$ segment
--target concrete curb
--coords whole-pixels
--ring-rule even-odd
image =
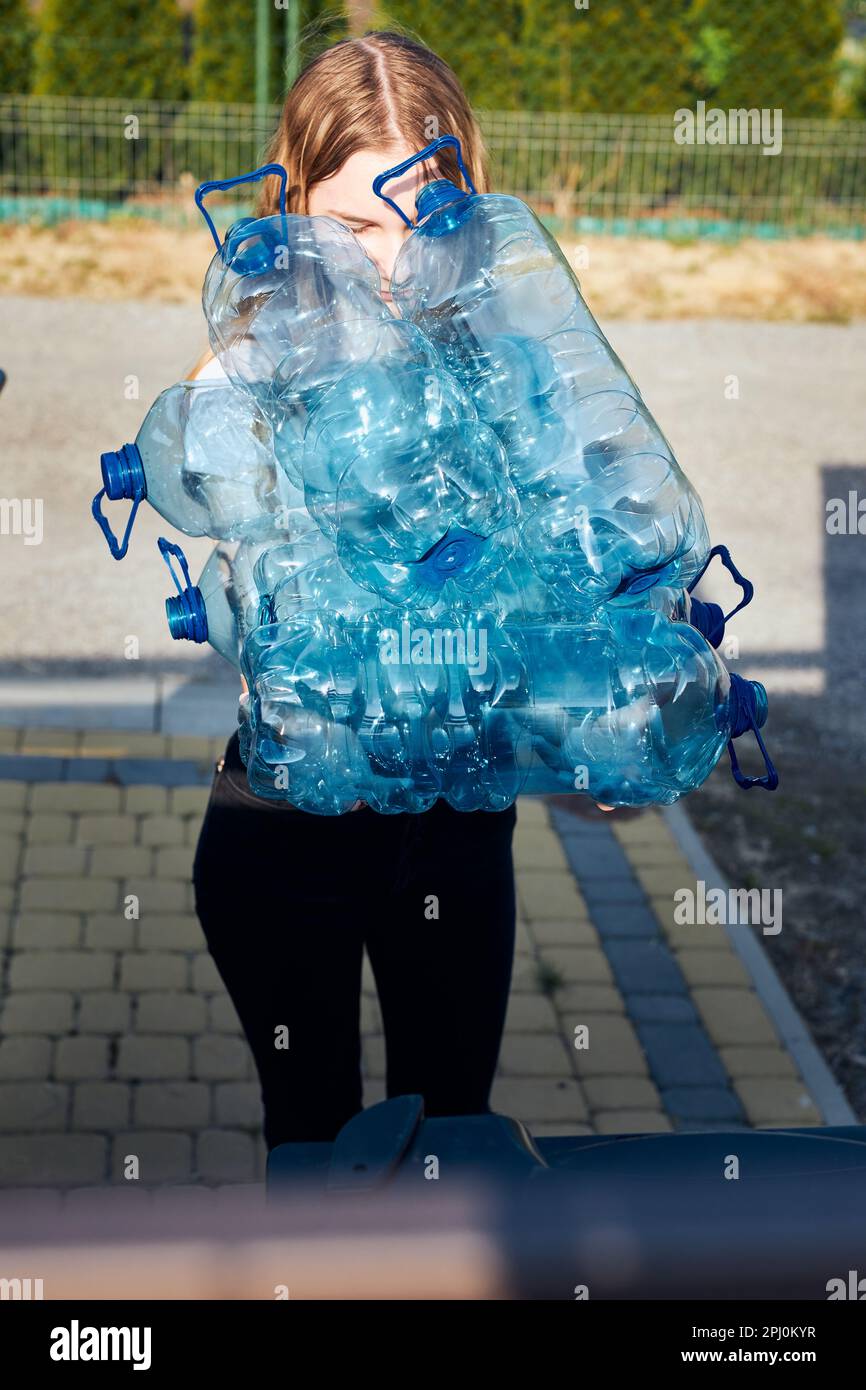
[[[843,1092],[813,1040],[805,1022],[793,1003],[762,945],[747,922],[726,923],[724,928],[734,949],[748,972],[758,995],[800,1071],[802,1077],[828,1125],[856,1125],[858,1121]],[[709,888],[718,888],[727,893],[730,886],[688,818],[681,803],[661,809],[672,834],[696,875]]]

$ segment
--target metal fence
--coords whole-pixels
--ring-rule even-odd
[[[480,116],[490,155],[494,187],[530,201],[556,230],[643,232],[667,236],[729,234],[795,235],[819,231],[861,238],[866,226],[866,123],[794,120],[783,122],[780,153],[768,155],[760,143],[678,144],[674,138],[674,116],[628,116],[566,113],[488,112]],[[229,176],[257,166],[276,119],[276,110],[248,105],[138,103],[104,100],[0,96],[0,219],[55,221],[75,217],[145,216],[173,222],[193,217],[192,191],[202,180]]]

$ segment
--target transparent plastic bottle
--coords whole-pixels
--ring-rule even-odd
[[[187,535],[229,539],[279,537],[286,511],[303,504],[303,497],[276,463],[270,424],[251,398],[224,381],[183,381],[161,393],[149,410],[134,442],[101,455],[103,490],[94,498],[92,512],[117,560],[125,555],[139,503],[146,499],[168,522]],[[134,501],[122,542],[118,542],[100,508],[103,494],[111,501],[127,499]]]
[[[414,326],[393,318],[386,323],[360,325],[353,341],[354,360],[350,365],[333,354],[330,332],[319,335],[319,352],[331,362],[332,382],[311,404],[304,454],[305,496],[310,513],[335,542],[343,565],[357,582],[389,599],[425,606],[450,585],[453,591],[466,592],[498,571],[510,556],[509,539],[519,503],[508,479],[504,452],[494,432],[476,418],[475,408],[431,346]],[[317,380],[325,375],[325,366],[314,365]]]
[[[701,569],[685,590],[658,584],[642,588],[639,581],[610,601],[609,610],[614,613],[623,609],[650,609],[660,612],[670,619],[687,623],[696,628],[715,649],[719,647],[725,635],[727,622],[751,602],[754,595],[754,586],[738,569],[727,546],[719,545],[713,547]],[[716,602],[696,599],[692,593],[704,576],[712,560],[716,555],[741,590],[739,602],[726,613],[721,605]]]
[[[204,388],[243,405],[233,432],[218,433],[219,410],[202,395],[179,392],[140,436],[137,464],[122,451],[107,468],[124,486],[137,467],[180,529],[245,523],[244,540],[218,544],[194,586],[181,547],[159,541],[177,591],[165,604],[172,636],[211,644],[242,671],[249,689],[239,706],[241,750],[253,792],[316,814],[339,816],[361,800],[383,814],[425,811],[440,797],[461,811],[503,809],[521,793],[582,792],[610,805],[671,803],[704,780],[728,745],[734,776],[744,787],[778,782],[759,732],[768,712],[764,687],[729,674],[710,645],[729,614],[690,595],[711,557],[700,511],[663,438],[585,310],[571,273],[545,260],[535,235],[512,211],[476,213],[481,200],[435,184],[419,196],[420,232],[453,248],[454,293],[427,306],[429,322],[395,319],[381,302],[366,258],[352,235],[326,219],[242,219],[218,247],[204,294],[213,337],[236,386]],[[733,740],[751,729],[765,758],[764,778],[740,773]],[[272,484],[245,510],[264,432]],[[481,241],[493,258],[485,283],[465,280]],[[717,547],[743,591],[742,608],[752,589]],[[447,276],[448,255],[438,253],[427,261]],[[479,422],[466,381],[492,423]],[[424,336],[441,333],[441,351]],[[221,493],[221,478],[241,488]],[[252,513],[268,518],[259,533]]]
[[[727,745],[735,778],[744,786],[774,787],[778,781],[759,732],[768,714],[764,687],[730,674],[699,631],[652,609],[630,609],[586,623],[565,622],[508,627],[476,613],[451,613],[438,631],[448,645],[436,647],[437,631],[420,628],[416,619],[372,612],[364,622],[340,623],[314,610],[254,631],[244,646],[242,665],[250,687],[249,779],[255,791],[319,814],[340,814],[360,798],[382,813],[426,809],[439,795],[461,811],[503,809],[520,794],[584,793],[606,804],[632,806],[672,803],[705,780]],[[762,779],[742,776],[732,741],[752,729],[766,761]],[[476,641],[454,641],[473,628]]]
[[[209,644],[234,667],[240,667],[240,653],[244,638],[261,622],[263,597],[256,584],[256,564],[264,548],[263,543],[221,543],[216,546],[207,561],[196,584],[192,584],[187,560],[181,547],[161,537],[158,546],[175,583],[177,593],[166,599],[166,614],[171,638]],[[179,577],[173,566],[172,560],[178,560],[181,572]]]
[[[390,288],[402,316],[422,327],[506,446],[512,480],[520,495],[524,547],[543,578],[556,584],[575,610],[585,611],[604,602],[632,578],[653,573],[659,583],[686,585],[705,561],[710,544],[701,506],[637,389],[586,306],[573,273],[557,244],[524,202],[509,195],[468,193],[442,178],[423,186],[416,200],[417,224],[397,255]],[[455,137],[444,136],[375,180],[373,188],[381,197],[387,181],[450,144],[457,147],[458,161],[471,190]]]
[[[336,544],[345,568],[358,583],[388,599],[425,602],[447,585],[469,587],[509,558],[503,545],[518,510],[503,450],[495,433],[480,421],[467,393],[446,368],[434,345],[416,328],[396,318],[381,298],[378,272],[353,234],[333,219],[281,212],[268,218],[244,219],[229,230],[207,273],[203,296],[212,347],[230,378],[252,394],[273,425],[276,453],[292,482],[302,483],[309,513]]]
[[[695,628],[651,609],[627,609],[600,617],[594,624],[561,624],[554,628],[524,627],[516,639],[521,645],[532,681],[531,702],[523,701],[515,713],[522,719],[528,703],[533,733],[533,759],[523,785],[524,793],[584,792],[603,804],[631,806],[672,803],[702,784],[728,746],[734,778],[744,787],[762,785],[772,790],[779,782],[759,732],[767,718],[768,704],[764,686],[729,673],[715,651]],[[765,761],[765,775],[753,778],[741,775],[732,740],[753,730]]]

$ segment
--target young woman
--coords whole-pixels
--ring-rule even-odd
[[[429,1116],[487,1111],[505,1017],[514,949],[515,905],[511,845],[516,811],[458,813],[442,800],[424,814],[379,815],[361,804],[343,817],[320,817],[259,799],[249,790],[235,734],[218,766],[193,865],[196,908],[212,955],[237,1010],[257,1063],[264,1108],[264,1136],[269,1149],[282,1142],[328,1140],[361,1108],[360,1013],[362,955],[366,946],[379,995],[387,1058],[387,1095],[420,1093]],[[489,188],[482,139],[464,93],[449,67],[428,49],[395,33],[375,33],[336,44],[308,65],[289,93],[267,157],[288,169],[290,212],[335,217],[352,229],[379,270],[386,300],[392,267],[409,228],[371,189],[373,177],[446,132],[459,136],[466,165],[479,192]],[[416,167],[387,190],[411,219],[418,186],[434,175],[462,182],[451,150],[442,152],[433,170]],[[258,214],[276,213],[278,181],[265,181]],[[199,376],[220,374],[213,359],[200,367]]]

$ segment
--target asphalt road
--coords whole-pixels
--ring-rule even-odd
[[[603,325],[702,497],[714,540],[726,542],[757,590],[753,605],[733,624],[741,673],[765,679],[771,690],[812,701],[831,689],[834,718],[863,740],[861,706],[863,656],[866,651],[866,536],[827,535],[826,498],[866,497],[866,325],[795,325],[699,320]],[[9,376],[0,400],[0,496],[43,499],[43,543],[27,546],[22,536],[0,536],[4,620],[0,629],[0,652],[7,672],[124,673],[136,664],[124,660],[126,638],[137,636],[141,658],[135,672],[169,666],[187,673],[216,672],[218,659],[168,639],[162,602],[172,585],[155,543],[167,526],[148,507],[141,510],[127,560],[113,561],[90,515],[90,501],[100,484],[99,453],[133,438],[148,406],[161,389],[182,377],[205,345],[204,319],[196,306],[0,298],[0,365]],[[184,543],[195,575],[209,552],[209,541]]]

